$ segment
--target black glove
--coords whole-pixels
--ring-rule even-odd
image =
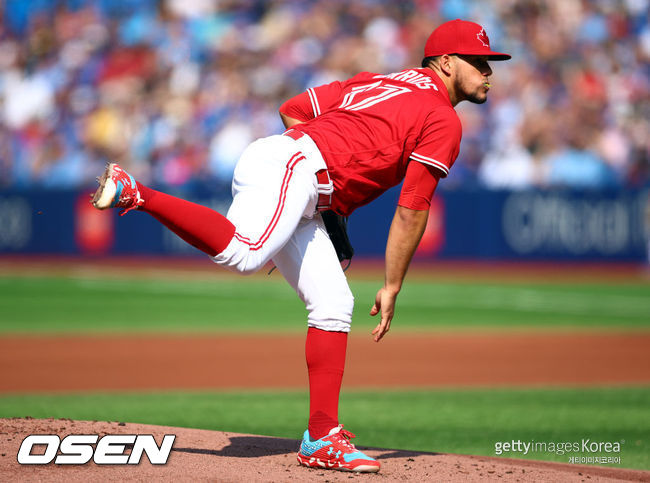
[[[351,260],[354,254],[354,250],[350,242],[347,232],[347,224],[348,218],[340,215],[331,210],[321,212],[321,213],[326,229],[337,254],[339,261],[347,260]]]

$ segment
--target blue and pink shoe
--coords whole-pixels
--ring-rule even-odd
[[[309,432],[305,431],[297,458],[301,465],[314,468],[356,472],[378,472],[381,464],[357,449],[349,440],[356,436],[348,431],[343,429],[343,425],[339,425],[331,430],[328,435],[316,440],[311,439]]]
[[[143,205],[144,201],[141,196],[134,178],[115,163],[109,163],[101,177],[98,178],[99,186],[94,195],[92,201],[93,206],[98,209],[102,210],[110,208],[124,208],[120,213],[120,217],[129,211]]]

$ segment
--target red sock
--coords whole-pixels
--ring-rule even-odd
[[[144,205],[139,209],[150,214],[188,243],[211,256],[215,256],[226,248],[234,235],[235,227],[228,219],[219,213],[207,207],[197,204],[159,192],[137,183],[141,196],[145,201]]]
[[[344,369],[348,334],[344,332],[331,332],[309,327],[306,342],[306,355],[309,377],[310,399],[310,414],[308,428],[310,436],[314,439],[319,439],[324,436],[334,427],[338,426],[338,412],[339,396]]]

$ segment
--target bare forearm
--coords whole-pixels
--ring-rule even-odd
[[[386,248],[386,267],[385,284],[377,293],[370,315],[374,316],[381,312],[381,321],[372,332],[375,341],[379,342],[390,329],[394,313],[395,302],[413,255],[425,229],[428,217],[428,210],[419,211],[398,207],[395,214],[390,230]]]
[[[398,206],[391,225],[386,248],[385,287],[392,292],[397,293],[401,290],[402,284],[411,260],[426,227],[428,216],[428,211],[424,210],[412,210]]]

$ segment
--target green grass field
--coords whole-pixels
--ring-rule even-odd
[[[580,442],[584,438],[593,441],[620,442],[621,467],[650,469],[650,388],[629,388],[554,389],[496,389],[396,391],[370,392],[345,390],[341,397],[341,420],[353,431],[358,431],[360,445],[376,447],[495,456],[495,443],[515,440],[545,442]],[[232,393],[206,392],[184,393],[33,395],[0,396],[0,416],[62,417],[83,420],[123,421],[268,435],[298,439],[306,427],[307,395],[303,392],[257,392]],[[546,451],[526,455],[509,453],[502,456],[569,462],[570,452],[562,455]]]
[[[343,391],[340,417],[352,431],[360,432],[360,445],[440,452],[493,455],[495,442],[515,440],[547,442],[591,440],[621,442],[621,467],[650,469],[650,387],[593,388],[479,389],[364,392]],[[304,331],[306,316],[305,308],[277,273],[267,279],[234,277],[217,280],[104,279],[96,275],[73,278],[48,276],[30,277],[0,276],[0,335],[14,333],[37,334],[119,332],[251,332]],[[618,329],[650,330],[650,286],[646,283],[497,283],[410,280],[398,298],[397,317],[400,331],[534,328],[551,329]],[[112,420],[212,429],[298,438],[304,429],[307,404],[306,392],[198,392],[25,395],[0,395],[0,417],[22,416]],[[374,327],[376,320],[367,315],[379,282],[351,280],[356,299],[355,328]],[[525,455],[508,453],[503,456],[564,461],[570,456],[547,452]],[[119,297],[119,305],[106,302]]]
[[[305,331],[306,311],[289,286],[276,274],[267,280],[238,277],[206,281],[143,280],[84,278],[28,277],[0,277],[0,332],[99,332],[146,331]],[[650,284],[539,284],[527,283],[513,284],[410,281],[404,288],[398,299],[396,318],[401,330],[532,327],[569,328],[650,328]],[[356,301],[354,326],[373,326],[378,322],[367,315],[380,282],[352,280],[351,285]],[[106,303],[119,298],[119,305]]]

